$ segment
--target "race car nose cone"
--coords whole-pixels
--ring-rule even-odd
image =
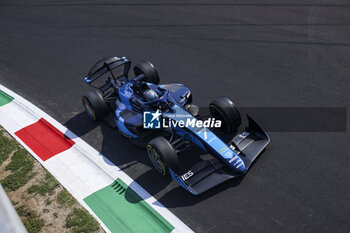
[[[231,159],[229,160],[230,166],[235,170],[238,172],[240,172],[245,173],[246,171],[246,167],[242,159],[237,155],[236,155]]]
[[[245,173],[246,172],[246,168],[244,163],[241,159],[241,163],[240,163],[234,168],[240,172]]]

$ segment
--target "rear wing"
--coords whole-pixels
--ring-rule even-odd
[[[84,81],[89,84],[89,85],[100,77],[107,72],[111,72],[113,78],[117,78],[119,77],[114,77],[112,70],[117,67],[124,65],[123,76],[127,77],[130,69],[131,62],[124,57],[118,58],[120,57],[108,57],[100,60],[93,65],[88,72],[87,76],[85,78],[84,76]]]

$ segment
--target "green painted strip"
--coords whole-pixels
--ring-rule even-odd
[[[85,202],[101,220],[110,230],[112,232],[140,232],[144,233],[148,232],[152,233],[165,232],[170,232],[175,228],[167,221],[146,202],[134,191],[130,188],[121,180],[118,179],[110,185],[97,191],[84,199]]]
[[[4,92],[0,90],[0,106],[2,106],[12,101],[14,98]]]

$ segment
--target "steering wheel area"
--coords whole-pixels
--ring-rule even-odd
[[[167,109],[171,109],[168,102],[168,97],[169,91],[166,89],[164,89],[164,93],[158,99],[151,101],[147,102],[143,102],[148,105],[156,108],[157,109],[162,109],[160,110]]]
[[[162,94],[158,99],[151,101],[142,101],[138,99],[134,98],[131,98],[130,100],[135,103],[142,108],[142,106],[149,106],[153,108],[155,111],[155,109],[159,109],[163,111],[170,110],[171,110],[171,107],[169,103],[169,91],[166,89],[162,89],[163,93]]]

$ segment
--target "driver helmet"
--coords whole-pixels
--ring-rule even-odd
[[[159,96],[154,90],[150,89],[149,89],[145,91],[144,91],[143,95],[146,100],[147,101],[151,101],[155,100],[159,98]]]

